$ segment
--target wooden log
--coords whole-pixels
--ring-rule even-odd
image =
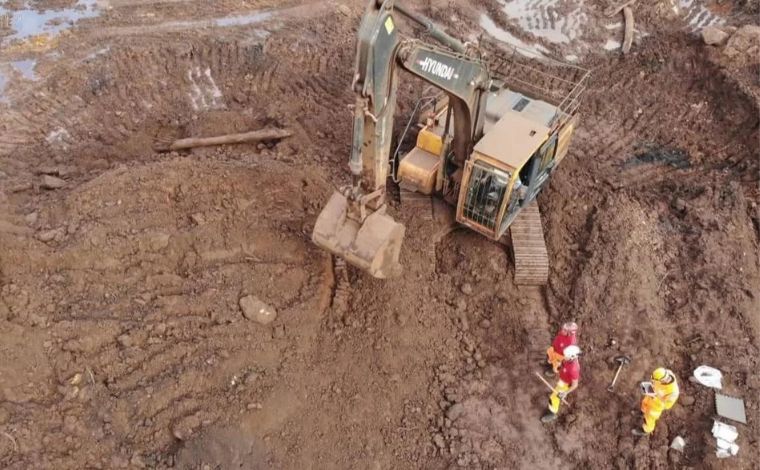
[[[632,10],[630,7],[627,6],[623,8],[623,12],[625,20],[625,25],[624,38],[622,46],[622,50],[623,54],[627,54],[630,50],[634,34],[634,20]]]
[[[625,7],[633,5],[637,0],[626,0],[626,1],[616,6],[609,7],[604,11],[604,15],[608,17],[612,17],[619,13]]]
[[[283,139],[292,136],[292,131],[288,129],[266,129],[244,133],[224,135],[212,137],[190,138],[180,139],[175,141],[169,146],[169,150],[178,150],[209,146],[246,143]]]

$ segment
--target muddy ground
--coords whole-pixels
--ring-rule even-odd
[[[514,286],[511,261],[506,249],[464,229],[435,240],[435,222],[395,200],[391,212],[408,226],[401,279],[375,281],[321,252],[309,241],[312,224],[333,187],[347,181],[354,37],[364,2],[315,1],[41,0],[5,2],[2,12],[0,147],[0,466],[13,469],[146,468],[679,468],[753,468],[760,457],[760,329],[759,104],[760,35],[751,28],[736,28],[755,22],[756,2],[638,2],[634,8],[638,31],[631,55],[620,56],[621,18],[607,18],[605,2],[528,2],[521,13],[502,0],[407,1],[461,37],[505,48],[497,40],[523,43],[540,55],[565,57],[593,70],[579,129],[568,156],[540,200],[551,263],[550,283],[544,289]],[[559,323],[577,319],[584,356],[582,385],[554,425],[539,423],[548,394],[532,375]],[[745,398],[749,424],[739,425],[739,456],[717,460],[712,436],[713,392],[687,379],[701,363],[722,369],[726,394]],[[639,425],[637,385],[659,364],[673,368],[682,383],[682,398],[649,439],[634,438],[629,431]],[[157,151],[175,138],[245,131],[268,126],[291,128],[295,136],[282,142],[173,152]],[[240,299],[252,295],[276,309],[276,320],[264,326],[242,315]],[[408,79],[400,88],[399,127],[404,125],[423,86]],[[616,354],[633,356],[613,395],[606,391]],[[725,45],[705,46],[698,33],[706,25],[717,25],[731,36]],[[52,9],[63,19],[23,32],[14,19],[45,16]],[[687,439],[683,454],[667,448],[677,434]]]

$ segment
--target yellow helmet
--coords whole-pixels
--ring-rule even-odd
[[[668,377],[672,377],[672,372],[667,369],[662,367],[658,367],[658,368],[654,370],[651,376],[652,380],[660,382],[664,380]]]

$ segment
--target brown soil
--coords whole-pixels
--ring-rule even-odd
[[[755,56],[704,45],[680,19],[657,15],[659,4],[639,2],[635,10],[648,33],[627,57],[590,48],[580,61],[593,70],[577,135],[567,158],[540,199],[552,269],[547,288],[515,287],[510,257],[504,247],[461,229],[435,242],[436,222],[394,202],[393,214],[407,225],[402,278],[384,281],[369,278],[317,249],[310,241],[311,226],[333,187],[348,180],[345,162],[350,148],[350,81],[361,2],[287,1],[110,1],[112,8],[53,39],[2,44],[2,62],[36,58],[36,81],[12,75],[5,89],[0,133],[0,466],[13,469],[166,468],[752,468],[760,457],[760,379],[760,305],[759,122]],[[583,383],[555,424],[540,424],[548,393],[533,375],[558,324],[573,317],[581,324]],[[714,414],[713,392],[687,379],[701,363],[722,369],[726,393],[746,399],[749,423],[739,427],[739,456],[717,460],[710,431]],[[639,424],[637,384],[657,365],[671,366],[682,382],[682,401],[662,419],[652,439],[635,439],[629,431]],[[536,38],[500,17],[499,1],[411,1],[463,38],[477,32],[482,11],[526,41]],[[155,151],[174,138],[245,131],[266,126],[291,127],[296,135],[279,143],[201,149],[181,154]],[[244,318],[238,300],[251,294],[278,311],[274,322],[265,326]],[[277,7],[277,13],[254,24],[225,28],[209,20]],[[401,88],[399,122],[408,117],[422,86],[409,80]],[[601,40],[603,4],[592,1],[586,39]],[[606,389],[620,353],[633,356],[612,395]],[[738,2],[728,19],[739,27],[752,11],[751,2]],[[688,441],[683,454],[667,449],[677,434]],[[66,181],[61,189],[44,189],[45,175]],[[34,1],[34,8],[61,7],[73,2]],[[575,49],[539,40],[558,55]]]

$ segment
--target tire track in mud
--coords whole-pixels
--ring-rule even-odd
[[[259,109],[268,114],[282,115],[275,103],[282,101],[301,107],[301,111],[293,114],[303,134],[314,134],[319,126],[318,122],[350,103],[350,64],[354,58],[348,19],[341,22],[324,22],[317,31],[304,20],[294,20],[287,30],[265,39],[234,29],[216,37],[187,38],[170,35],[150,35],[129,41],[119,40],[109,45],[109,50],[82,60],[61,61],[44,79],[25,92],[11,93],[12,109],[0,116],[0,159],[30,145],[54,148],[80,146],[82,142],[95,143],[106,153],[118,146],[121,160],[129,157],[123,153],[146,153],[145,143],[157,137],[168,139],[167,128],[174,128],[175,135],[194,115],[217,109],[237,109],[243,106]],[[309,41],[321,34],[329,40]],[[159,136],[156,127],[163,128],[166,135]],[[27,160],[41,158],[37,154]],[[127,142],[137,143],[137,149]]]
[[[24,441],[55,442],[48,450],[11,456],[0,455],[0,461],[36,468],[70,468],[71,452],[77,452],[85,435],[101,436],[95,453],[79,456],[79,465],[100,465],[126,445],[157,466],[177,442],[206,425],[235,418],[260,400],[276,379],[281,362],[290,354],[270,330],[243,319],[237,299],[252,292],[273,304],[294,330],[311,315],[311,307],[319,302],[319,286],[324,262],[298,234],[281,229],[282,220],[305,218],[303,199],[282,196],[302,191],[310,176],[294,174],[291,167],[253,168],[177,160],[153,169],[141,167],[134,179],[117,170],[83,186],[59,208],[40,215],[51,223],[83,217],[102,230],[71,232],[59,248],[73,266],[52,283],[39,276],[39,268],[26,273],[3,255],[0,267],[18,283],[23,283],[31,306],[44,299],[45,323],[52,339],[47,347],[58,389],[48,394],[50,405],[42,416],[39,411],[13,412],[11,423],[22,416],[37,423],[35,438],[24,436]],[[160,235],[165,220],[190,217],[184,212],[225,215],[218,223],[181,226],[170,236]],[[100,271],[88,269],[86,259],[103,256],[106,251],[120,266]],[[46,265],[45,250],[33,255],[29,265],[57,273],[57,265]],[[117,214],[99,203],[117,196],[124,200]],[[64,430],[57,429],[55,416],[74,416]],[[184,196],[167,199],[164,195],[182,186]],[[141,231],[129,228],[135,216],[141,217]],[[271,243],[280,243],[290,249],[273,252]],[[248,252],[234,246],[237,241],[251,244]],[[263,180],[256,188],[247,183],[254,176]],[[141,197],[128,197],[138,183]],[[24,324],[30,320],[19,315],[10,320]],[[109,239],[107,246],[87,240]],[[15,239],[8,250],[21,249]],[[238,201],[225,208],[223,200]],[[271,288],[275,279],[282,292]]]

